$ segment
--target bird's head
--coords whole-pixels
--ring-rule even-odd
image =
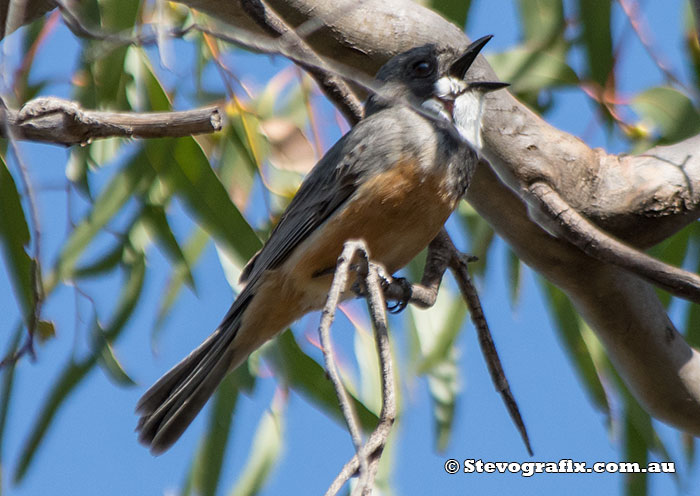
[[[367,107],[367,114],[403,98],[454,123],[461,135],[465,139],[478,151],[481,147],[480,128],[483,105],[483,97],[486,93],[506,87],[508,83],[485,81],[465,81],[467,73],[480,51],[493,36],[489,35],[481,38],[470,44],[465,50],[458,52],[450,47],[438,47],[432,44],[417,47],[395,56],[381,67],[375,78],[382,84],[381,90],[370,98]]]

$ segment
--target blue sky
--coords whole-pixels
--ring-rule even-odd
[[[489,378],[471,325],[457,340],[462,384],[454,433],[445,453],[435,453],[428,389],[424,379],[402,386],[402,416],[397,426],[397,441],[387,455],[395,458],[393,482],[397,494],[464,493],[488,494],[514,489],[520,494],[610,494],[620,490],[623,478],[618,475],[500,475],[446,474],[442,467],[447,458],[493,461],[619,461],[619,432],[609,436],[603,418],[586,396],[558,340],[534,273],[525,269],[521,299],[514,308],[508,297],[507,253],[503,241],[497,240],[488,256],[486,278],[478,281],[485,311],[509,379],[528,428],[536,456],[529,458]],[[183,292],[164,330],[155,359],[150,349],[150,334],[167,271],[167,261],[156,249],[149,252],[149,270],[143,300],[115,348],[117,354],[138,385],[131,388],[118,388],[99,370],[93,371],[58,414],[24,483],[14,487],[9,479],[40,403],[73,351],[86,351],[85,322],[76,325],[75,293],[69,288],[59,289],[46,306],[44,314],[58,324],[58,337],[39,347],[36,363],[25,359],[19,364],[4,449],[2,490],[13,495],[171,494],[182,486],[193,453],[206,422],[202,414],[170,452],[156,458],[136,442],[134,406],[146,387],[198,344],[216,326],[233,296],[221,270],[212,245],[194,271],[199,293]],[[292,392],[286,403],[283,457],[261,494],[321,494],[353,451],[347,431]],[[23,143],[20,150],[39,191],[44,263],[50,264],[67,231],[68,205],[64,189],[64,165],[69,152],[59,147]],[[256,426],[277,392],[274,379],[264,377],[253,395],[240,397],[220,494],[228,494],[246,461]],[[594,131],[592,106],[579,91],[566,90],[555,94],[557,105],[547,121],[610,151],[625,151],[625,143]],[[70,77],[78,48],[68,30],[61,26],[43,46],[33,68],[33,78],[53,77],[43,93],[70,96]],[[467,31],[474,38],[490,33],[495,35],[485,52],[505,50],[519,39],[514,2],[475,0]],[[644,2],[642,6],[657,45],[674,67],[681,67],[682,21],[685,2]],[[631,93],[664,81],[632,35],[623,51],[619,77],[622,90]],[[688,468],[679,463],[684,483],[680,489],[671,476],[650,477],[651,494],[700,494],[697,467]],[[249,67],[245,77],[258,86],[287,63],[283,59],[239,54],[232,59]],[[19,319],[4,266],[0,278],[0,298],[6,315],[0,327],[3,345]],[[341,357],[353,356],[353,328],[341,319],[333,334]],[[392,335],[401,358],[399,368],[410,367],[402,318],[392,319]],[[119,279],[92,288],[98,309],[109,310]],[[676,430],[657,425],[677,462],[684,459]],[[294,328],[299,341],[317,322],[318,316],[309,316]],[[191,75],[179,67],[169,82],[191,86]],[[449,225],[461,248],[468,250],[470,244],[453,224]],[[335,128],[323,140],[327,148],[339,134]],[[91,318],[87,305],[81,311],[83,321]],[[192,225],[185,221],[175,229],[185,231]],[[618,15],[615,25],[621,28],[626,21]],[[678,304],[671,316],[681,315]]]

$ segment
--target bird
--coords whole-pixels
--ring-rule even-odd
[[[464,82],[467,71],[491,36],[482,37],[462,50],[431,44],[423,45],[394,56],[382,66],[375,77],[377,91],[365,103],[365,116],[321,158],[304,180],[263,247],[250,260],[240,276],[244,286],[217,328],[206,340],[147,390],[137,404],[139,440],[154,454],[161,454],[172,446],[191,423],[228,372],[240,365],[251,353],[307,313],[323,307],[338,258],[347,240],[363,239],[368,249],[370,259],[392,275],[410,262],[437,235],[466,192],[478,159],[474,135],[478,136],[479,105],[471,105],[477,129],[455,129],[453,115],[456,98],[479,101],[485,93],[507,86],[499,82]],[[351,282],[343,293],[344,300],[353,296]]]

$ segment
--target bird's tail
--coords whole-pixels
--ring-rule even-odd
[[[182,434],[202,408],[226,375],[228,371],[241,363],[252,350],[239,349],[233,343],[241,324],[242,316],[252,295],[240,295],[223,321],[213,334],[189,355],[158,380],[139,400],[136,410],[141,416],[136,429],[139,435],[139,441],[150,447],[151,452],[158,454],[167,450]]]

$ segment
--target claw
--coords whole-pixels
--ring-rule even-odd
[[[403,293],[401,298],[392,304],[386,302],[386,307],[389,312],[393,314],[397,314],[403,311],[407,307],[411,297],[412,293],[412,285],[404,278],[393,278],[392,284],[397,283],[402,286]],[[390,284],[387,280],[386,285]]]

